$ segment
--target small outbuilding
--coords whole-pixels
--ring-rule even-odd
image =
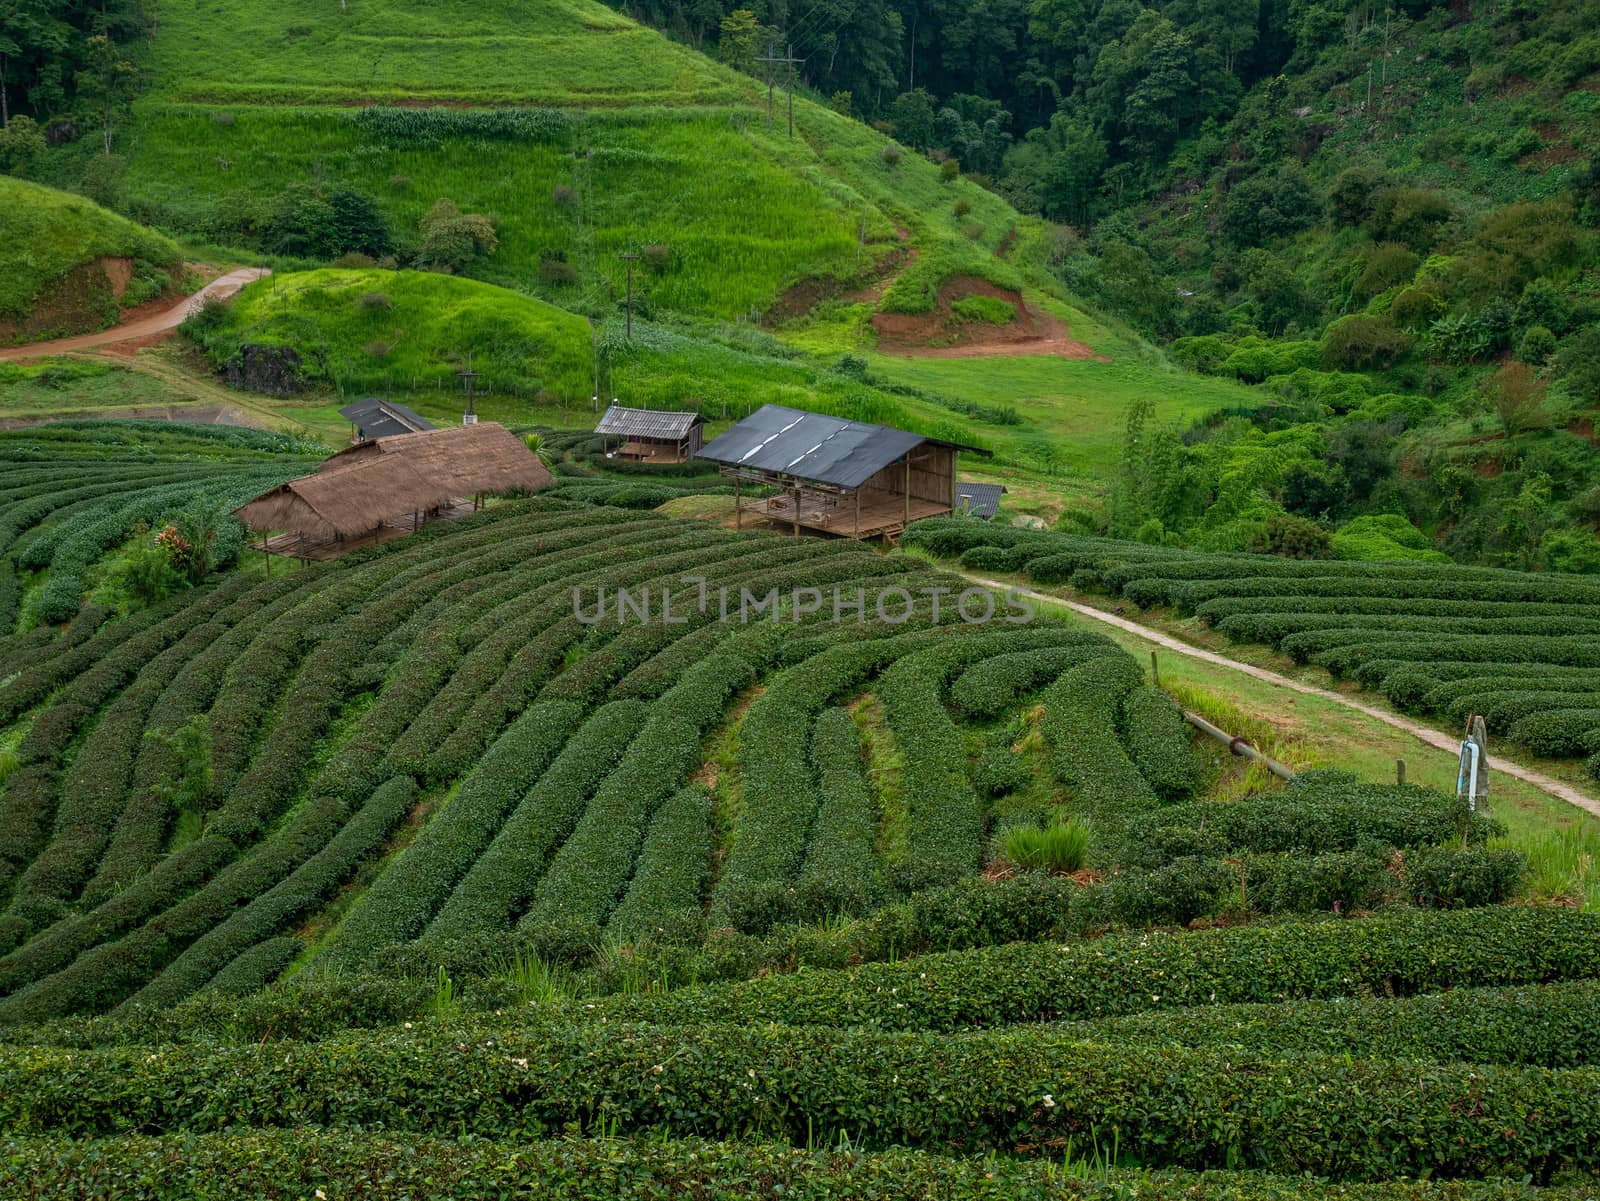
[[[705,422],[701,415],[694,410],[664,411],[629,408],[613,403],[602,416],[595,431],[605,437],[607,454],[648,463],[678,463],[688,461],[702,448]]]
[[[338,413],[352,424],[352,443],[359,443],[386,437],[435,429],[434,425],[406,406],[376,398],[370,398],[342,407]]]
[[[956,463],[958,451],[990,457],[983,449],[899,430],[771,404],[764,406],[705,446],[698,456],[721,464],[722,474],[734,480],[740,525],[746,512],[798,534],[802,528],[819,533],[860,538],[897,538],[913,520],[954,513],[957,502]],[[747,503],[741,497],[744,483],[774,488],[777,494]]]
[[[554,482],[548,470],[517,436],[496,423],[420,431],[362,442],[330,457],[312,474],[272,488],[234,511],[237,517],[263,538],[259,544],[264,553],[309,560],[326,559],[410,533],[429,521],[464,516],[480,508],[486,496],[539,491]]]
[[[968,481],[958,481],[956,485],[956,498],[955,513],[985,520],[991,520],[997,516],[1001,497],[1007,491],[1004,485],[979,483]]]

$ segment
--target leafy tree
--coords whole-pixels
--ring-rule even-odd
[[[1372,169],[1364,167],[1352,167],[1344,170],[1335,178],[1330,188],[1327,205],[1328,216],[1336,227],[1356,227],[1366,222],[1373,214],[1376,194],[1380,186],[1381,176]]]
[[[919,88],[899,95],[895,100],[890,113],[896,139],[917,150],[925,151],[933,144],[935,117],[933,97],[924,89]]]
[[[1440,227],[1452,217],[1453,211],[1448,201],[1442,194],[1430,189],[1409,187],[1387,187],[1375,193],[1368,228],[1375,239],[1402,242],[1419,251],[1429,249],[1437,239]]]
[[[1277,257],[1262,249],[1251,249],[1243,257],[1245,290],[1256,305],[1258,322],[1264,332],[1276,337],[1292,326],[1314,320],[1320,307],[1302,280]]]
[[[1241,248],[1261,245],[1268,240],[1296,232],[1315,224],[1321,207],[1298,165],[1285,164],[1272,174],[1258,173],[1237,184],[1229,194],[1222,221],[1223,232],[1230,242]]]
[[[1319,519],[1331,517],[1342,508],[1346,495],[1347,484],[1341,467],[1318,462],[1296,464],[1284,474],[1281,502],[1289,512],[1308,518]]]
[[[1548,418],[1543,409],[1547,388],[1527,364],[1512,361],[1505,363],[1482,384],[1484,396],[1498,417],[1507,436],[1512,437],[1548,425]]]
[[[1378,485],[1393,476],[1394,434],[1386,424],[1375,422],[1347,421],[1331,429],[1326,439],[1326,462],[1341,469],[1348,484],[1350,502],[1360,504],[1371,498]]]
[[[1058,220],[1086,223],[1108,159],[1108,148],[1103,138],[1087,119],[1058,113],[1047,131],[1031,131],[1039,135],[1034,141],[1041,151],[1042,163],[1038,188],[1041,207],[1046,216]]]
[[[0,129],[0,171],[24,178],[29,176],[36,162],[46,149],[45,139],[36,122],[26,116],[19,115],[11,119],[9,124]]]
[[[1376,368],[1386,369],[1410,350],[1412,339],[1387,317],[1362,315],[1344,317],[1330,326],[1324,334],[1321,347],[1322,364],[1327,369],[1366,370]]]
[[[1093,69],[1089,98],[1106,129],[1115,131],[1117,144],[1133,160],[1159,160],[1200,113],[1193,44],[1171,21],[1149,10],[1142,13],[1124,36],[1107,44],[1100,52]]]
[[[463,271],[477,258],[493,254],[498,247],[494,217],[487,215],[462,213],[454,201],[441,197],[419,222],[419,263],[431,269],[452,273]]]
[[[1556,373],[1574,398],[1585,404],[1600,403],[1600,326],[1592,325],[1568,337],[1562,344],[1556,356]]]
[[[138,87],[139,73],[134,64],[106,34],[97,34],[87,39],[85,68],[78,76],[79,91],[97,112],[101,129],[104,155],[111,156],[115,116],[134,96]]]
[[[754,12],[749,9],[740,8],[732,11],[722,18],[719,24],[718,56],[721,61],[739,70],[754,74],[757,59],[761,52],[763,30]]]

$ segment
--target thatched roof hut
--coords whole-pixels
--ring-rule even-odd
[[[276,486],[235,510],[235,515],[256,532],[287,531],[281,538],[263,541],[263,549],[303,558],[326,558],[416,529],[424,520],[469,511],[466,503],[484,496],[537,491],[554,482],[548,470],[517,437],[498,424],[484,423],[374,439],[330,456],[314,474]]]

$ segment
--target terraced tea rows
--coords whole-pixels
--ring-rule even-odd
[[[1133,543],[949,521],[919,523],[908,542],[976,571],[1021,573],[1034,583],[1105,593],[1145,607],[1167,607],[1196,616],[1235,640],[1269,644],[1301,663],[1315,664],[1381,692],[1398,707],[1457,723],[1470,714],[1484,714],[1490,730],[1544,756],[1587,759],[1592,774],[1600,776],[1600,583],[1585,577],[1536,574],[1428,563],[1303,561],[1258,555],[1205,555]]]
[[[512,503],[389,548],[271,580],[234,579],[85,633],[75,628],[19,657],[0,693],[0,719],[19,723],[18,766],[0,795],[0,827],[7,831],[0,939],[0,1021],[35,1020],[126,1005],[172,1005],[222,976],[234,988],[267,982],[296,957],[329,969],[361,967],[392,944],[512,928],[621,938],[699,917],[704,888],[712,921],[761,931],[782,920],[869,910],[881,896],[971,876],[985,860],[985,807],[967,779],[966,735],[939,700],[949,680],[995,657],[1055,648],[1121,659],[1108,641],[1060,627],[963,623],[948,606],[937,622],[917,562],[848,545],[742,535],[642,514],[541,501]],[[840,737],[838,703],[879,676],[888,729],[909,763],[898,839],[882,843],[877,798],[857,792],[852,828],[818,787],[819,773],[847,765],[809,759],[806,731],[827,717]],[[731,707],[741,708],[738,798],[687,788]],[[679,612],[670,621],[599,620],[606,596],[656,594],[677,588]],[[731,594],[738,606],[768,601],[752,621],[722,621]],[[838,625],[821,600],[825,587],[855,606]],[[200,739],[201,762],[184,753],[185,738]]]
[[[189,509],[225,512],[269,487],[308,470],[321,449],[285,437],[229,427],[187,426],[178,431],[162,422],[61,422],[47,427],[0,432],[0,639],[16,631],[29,585],[35,588],[24,615],[29,624],[61,622],[78,616],[87,573],[139,525],[149,526]],[[243,543],[243,528],[227,518],[219,523],[211,554],[219,567],[231,565]]]
[[[542,497],[502,503],[387,545],[270,579],[233,573],[122,618],[90,612],[0,651],[0,734],[17,747],[0,799],[0,1191],[132,1196],[340,1193],[360,1178],[365,1194],[654,1196],[714,1188],[722,1195],[900,1196],[912,1181],[931,1195],[1473,1197],[1474,1186],[1393,1185],[1419,1176],[1584,1181],[1595,1171],[1591,1018],[1600,944],[1592,914],[1515,906],[1526,868],[1494,822],[1444,795],[1312,770],[1274,794],[1218,803],[1180,712],[1112,642],[998,596],[989,622],[964,621],[955,579],[917,558]],[[1014,841],[1078,833],[1055,872],[1019,869]],[[1099,1158],[1096,1193],[1072,1146]]]

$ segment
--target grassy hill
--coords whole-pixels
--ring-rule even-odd
[[[182,258],[174,242],[84,198],[0,174],[0,345],[93,331],[114,323],[122,309],[175,290]]]
[[[796,280],[861,274],[897,243],[896,226],[953,246],[944,257],[981,265],[1019,221],[1003,202],[968,184],[941,185],[936,167],[915,155],[892,167],[880,157],[887,139],[802,99],[796,105],[801,137],[769,134],[758,84],[593,3],[543,0],[533,4],[477,6],[406,3],[344,13],[324,6],[179,5],[164,16],[150,52],[151,89],[138,106],[126,188],[130,210],[158,225],[274,250],[274,213],[287,188],[347,186],[372,199],[390,222],[397,252],[414,247],[418,220],[439,197],[498,216],[502,248],[473,272],[583,310],[609,312],[624,289],[622,254],[631,244],[666,248],[638,272],[642,304],[728,319],[763,311]],[[963,195],[986,232],[968,252],[958,228],[936,221],[929,202],[947,206]]]

